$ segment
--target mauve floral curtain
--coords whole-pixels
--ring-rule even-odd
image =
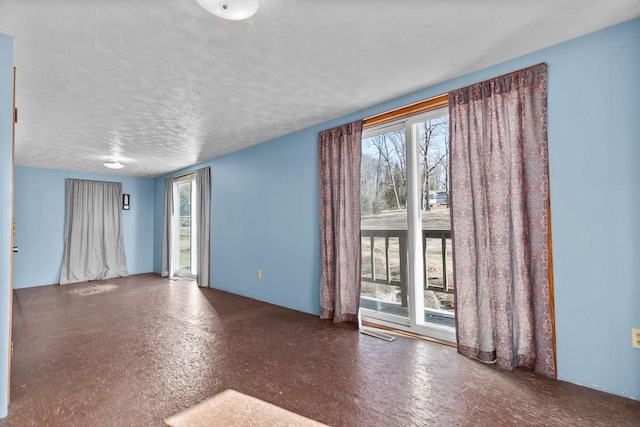
[[[352,123],[324,131],[319,133],[319,188],[320,210],[321,264],[320,299],[320,318],[331,319],[335,322],[358,322],[359,301],[361,284],[360,279],[361,272],[360,235],[360,176],[362,121]]]
[[[518,366],[528,367],[546,376],[555,377],[555,360],[553,346],[552,302],[550,298],[549,195],[547,137],[547,64],[535,66],[449,93],[451,140],[451,210],[453,237],[458,353],[486,362],[494,362],[501,368],[510,370]]]

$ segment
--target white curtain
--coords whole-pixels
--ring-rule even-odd
[[[166,277],[173,277],[174,273],[174,266],[171,248],[172,242],[174,209],[173,188],[173,179],[171,178],[165,181],[165,191],[164,210],[163,231],[162,256],[161,276]]]
[[[210,176],[210,168],[207,167],[196,171],[196,188],[197,194],[195,211],[198,234],[197,239],[197,284],[201,287],[208,287],[210,283],[210,203],[211,199]]]
[[[60,285],[71,283],[108,279],[116,277],[128,276],[122,229],[122,184],[115,182],[104,182],[70,179],[66,179],[66,212],[64,234],[64,251],[60,277]]]

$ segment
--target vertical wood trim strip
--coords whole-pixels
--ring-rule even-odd
[[[557,379],[558,362],[557,358],[556,341],[555,311],[554,285],[552,239],[551,218],[550,190],[549,188],[548,209],[548,263],[549,285],[549,310],[550,308],[552,343],[555,372],[555,376]]]
[[[14,175],[15,153],[15,130],[16,92],[16,67],[13,67],[13,104],[11,121],[12,123],[12,143],[11,168],[10,211],[10,243],[11,241],[10,250],[9,281],[9,334],[8,352],[7,393],[7,405],[10,401],[11,367],[12,363],[12,326],[13,278],[13,271],[14,221]]]

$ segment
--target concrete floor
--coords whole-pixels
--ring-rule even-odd
[[[391,343],[357,333],[352,327],[320,321],[317,317],[211,289],[199,289],[191,281],[171,281],[149,274],[101,282],[23,289],[14,292],[14,349],[9,416],[0,421],[0,426],[148,426],[163,425],[163,419],[229,388],[333,426],[409,426],[584,425],[621,426],[640,425],[640,402],[541,377],[524,370],[505,372],[459,356],[454,348],[401,336]]]

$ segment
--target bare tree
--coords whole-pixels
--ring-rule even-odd
[[[447,125],[444,130],[445,150],[445,161],[443,162],[445,179],[445,189],[447,196],[447,205],[448,207],[450,202],[449,181],[449,168],[450,164],[449,153],[449,123],[447,117]]]
[[[375,180],[375,185],[368,190],[366,203],[363,201],[363,210],[370,211],[364,204],[369,203],[372,210],[377,210],[378,203],[383,203],[388,208],[402,209],[406,203],[407,167],[406,148],[404,130],[398,130],[377,135],[367,139],[374,154],[369,153],[367,179]],[[448,117],[440,117],[419,123],[420,134],[419,139],[419,158],[421,186],[420,202],[421,208],[426,210],[430,209],[429,195],[432,190],[445,189],[448,193],[448,150],[445,143],[448,131]],[[374,161],[376,166],[374,171]]]
[[[430,192],[434,186],[434,182],[431,178],[434,171],[440,165],[447,161],[447,153],[442,154],[430,152],[431,145],[436,137],[442,135],[443,129],[449,125],[441,120],[430,120],[420,123],[420,128],[422,132],[422,136],[419,145],[421,173],[421,202],[423,210],[430,210],[430,205],[429,198]],[[435,154],[431,160],[429,154]]]
[[[396,162],[390,149],[389,145],[391,145],[391,149],[395,151],[396,157],[399,151],[405,152],[402,150],[398,150],[398,142],[397,137],[392,136],[398,132],[394,132],[392,133],[388,133],[375,136],[371,138],[371,142],[377,149],[381,159],[384,163],[387,169],[388,176],[391,180],[391,184],[395,199],[397,209],[401,209],[401,206],[399,194],[399,188],[395,171]],[[406,177],[406,168],[404,172]],[[402,158],[404,161],[404,156]]]
[[[381,156],[363,153],[361,164],[361,211],[363,215],[376,214],[379,209],[379,190],[381,179]]]

